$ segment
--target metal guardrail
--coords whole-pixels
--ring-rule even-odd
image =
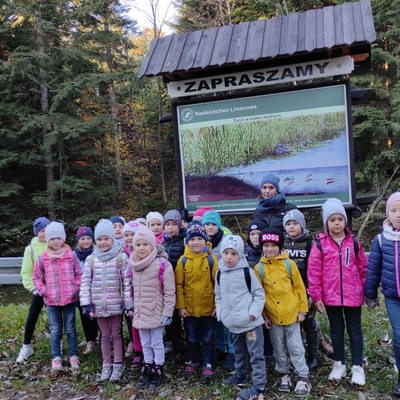
[[[0,257],[0,285],[15,285],[22,284],[22,279],[20,274],[23,257]]]

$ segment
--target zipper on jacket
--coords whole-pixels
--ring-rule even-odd
[[[60,305],[64,305],[64,298],[63,294],[64,292],[62,287],[63,285],[63,279],[61,278],[62,276],[60,269],[60,262],[59,264],[60,259],[56,259],[57,266],[59,278],[60,286],[60,297],[61,301]]]
[[[338,244],[339,252],[339,257],[340,275],[340,290],[341,304],[343,307],[343,282],[342,265],[342,242],[339,246]]]

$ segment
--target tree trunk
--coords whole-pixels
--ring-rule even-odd
[[[41,107],[42,117],[44,122],[43,127],[43,134],[44,156],[46,172],[46,181],[48,205],[48,212],[50,219],[56,218],[55,211],[54,177],[52,147],[48,136],[49,126],[49,118],[48,114],[49,108],[49,100],[47,76],[44,59],[45,53],[43,26],[43,24],[41,12],[39,8],[36,12],[36,41],[38,53],[42,55],[42,57],[39,61],[40,90],[41,98]]]
[[[116,95],[116,91],[114,81],[112,81],[110,85],[110,104],[112,120],[112,131],[114,139],[114,153],[116,169],[116,175],[117,191],[119,198],[123,193],[123,186],[122,171],[120,149],[120,133],[117,122],[118,121],[117,106]],[[112,52],[110,47],[107,43],[106,48],[106,54],[108,70],[111,75],[114,71],[112,61]],[[109,32],[109,26],[107,22],[104,23],[104,28],[106,32]]]

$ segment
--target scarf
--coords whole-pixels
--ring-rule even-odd
[[[383,236],[387,239],[391,241],[400,241],[400,232],[398,231],[394,231],[392,225],[388,222],[390,221],[386,219],[383,223]]]
[[[212,245],[212,249],[215,249],[219,244],[222,239],[224,232],[220,229],[219,229],[216,235],[209,239],[209,241]]]
[[[263,212],[267,213],[271,213],[274,209],[276,207],[282,202],[284,202],[284,200],[286,200],[285,196],[283,193],[279,192],[274,196],[269,198],[263,199],[260,200],[257,209]]]
[[[85,261],[88,256],[93,253],[93,248],[91,248],[88,250],[83,250],[78,247],[75,247],[74,252],[75,252],[77,256],[80,261]]]
[[[114,241],[113,245],[109,250],[105,251],[102,251],[98,248],[96,246],[93,252],[94,253],[96,258],[100,260],[101,262],[105,262],[117,256],[117,255],[121,248],[120,244],[118,242]]]
[[[156,246],[149,255],[145,258],[140,260],[136,257],[135,252],[132,253],[130,257],[129,262],[130,265],[134,271],[139,271],[145,268],[151,264],[155,259],[157,257],[162,257],[168,260],[168,256],[165,251],[163,246],[159,245],[156,245]]]
[[[55,251],[54,251],[48,246],[46,251],[50,259],[59,259],[63,257],[67,249],[69,249],[69,246],[65,244],[63,244],[63,245],[59,250]]]

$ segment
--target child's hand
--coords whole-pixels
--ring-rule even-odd
[[[180,309],[178,309],[178,313],[179,317],[184,318],[190,316],[186,309],[184,308]]]
[[[370,299],[366,298],[365,301],[366,304],[368,308],[368,310],[370,310],[380,305],[379,299],[378,298],[374,299]]]
[[[316,301],[314,304],[316,310],[321,313],[324,313],[324,305],[322,301]]]
[[[297,319],[296,322],[299,323],[303,322],[305,320],[305,316],[304,313],[298,313]]]
[[[215,317],[216,315],[216,308],[214,308],[212,313],[212,317]]]
[[[314,301],[310,296],[308,299],[308,305],[309,309],[312,308],[314,308],[315,304],[314,305]]]
[[[255,316],[254,316],[250,314],[249,315],[249,319],[250,321],[254,321],[256,319]]]
[[[272,328],[272,324],[270,320],[269,321],[268,317],[265,317],[265,321],[264,324],[267,329],[271,329]]]

